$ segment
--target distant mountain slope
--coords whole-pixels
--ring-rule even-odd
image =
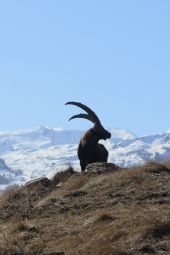
[[[113,161],[122,166],[127,166],[138,165],[144,163],[145,161],[152,160],[163,160],[170,157],[170,130],[166,131],[158,134],[145,136],[144,137],[140,137],[128,140],[128,139],[121,142],[117,145],[113,146],[112,147],[110,151],[110,157]]]
[[[0,132],[0,157],[6,165],[7,169],[0,168],[1,176],[5,176],[4,184],[1,180],[0,185],[12,183],[23,183],[31,179],[44,175],[50,176],[59,169],[63,168],[68,164],[72,164],[77,169],[79,169],[79,162],[77,156],[77,145],[81,136],[85,132],[78,130],[65,130],[61,129],[44,127],[43,126],[35,129],[12,132]],[[170,129],[161,133],[142,137],[137,137],[131,132],[121,129],[116,128],[110,130],[112,134],[112,138],[104,143],[109,152],[109,162],[113,162],[122,167],[142,164],[146,161],[151,160],[162,160],[170,157]]]
[[[26,151],[32,151],[40,149],[48,148],[55,145],[70,144],[77,144],[79,141],[79,139],[83,132],[78,130],[65,130],[54,128],[55,129],[44,127],[42,125],[42,127],[31,130],[27,130],[12,132],[0,132],[0,152],[6,152],[19,150]]]
[[[21,181],[21,180],[20,176],[22,175],[22,171],[18,170],[13,171],[10,167],[8,167],[3,159],[0,159],[0,190],[4,187],[5,189],[6,185],[8,185],[13,181],[15,182],[17,178],[18,177],[20,181]]]

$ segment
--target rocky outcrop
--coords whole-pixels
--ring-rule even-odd
[[[94,163],[87,165],[86,169],[88,173],[92,173],[101,174],[112,172],[118,171],[120,168],[116,165],[112,163],[98,162],[99,163]]]

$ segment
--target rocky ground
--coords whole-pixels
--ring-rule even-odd
[[[53,179],[42,178],[31,182],[22,187],[13,186],[7,189],[0,198],[0,254],[6,255],[11,254],[59,254],[74,255],[78,254],[83,255],[119,255],[170,254],[170,163],[167,161],[162,164],[151,162],[139,167],[124,169],[119,168],[112,164],[101,164],[103,163],[89,165],[86,172],[82,173],[75,172],[70,168],[63,172],[57,173]]]

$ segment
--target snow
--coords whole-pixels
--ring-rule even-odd
[[[129,139],[134,139],[136,137],[135,134],[134,134],[131,132],[123,129],[117,128],[115,128],[111,130],[112,135],[112,139],[118,139],[122,140]]]
[[[50,128],[42,126],[31,130],[24,130],[12,132],[0,132],[0,190],[8,185],[15,184],[22,184],[32,179],[44,176],[50,177],[59,171],[67,167],[70,163],[76,170],[80,170],[79,163],[77,156],[77,148],[79,140],[84,131],[76,130],[66,130],[59,128]],[[141,137],[137,137],[131,132],[118,128],[109,130],[112,134],[112,139],[105,141],[101,141],[107,148],[109,152],[109,161],[121,166],[125,167],[142,164],[146,161],[156,159],[158,160],[170,157],[170,129],[161,133]]]

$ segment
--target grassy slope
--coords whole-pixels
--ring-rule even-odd
[[[99,254],[103,255],[162,254],[170,254],[170,168],[167,161],[166,166],[155,163],[149,163],[142,167],[128,169],[121,169],[118,171],[99,174],[95,169],[91,172],[81,174],[77,173],[68,178],[68,180],[60,179],[62,185],[48,185],[48,187],[41,185],[36,185],[31,189],[24,187],[20,189],[12,188],[5,192],[0,198],[0,254],[11,254],[16,251],[24,251],[33,254],[41,254],[46,252],[63,251],[67,254],[79,254],[84,255]]]

